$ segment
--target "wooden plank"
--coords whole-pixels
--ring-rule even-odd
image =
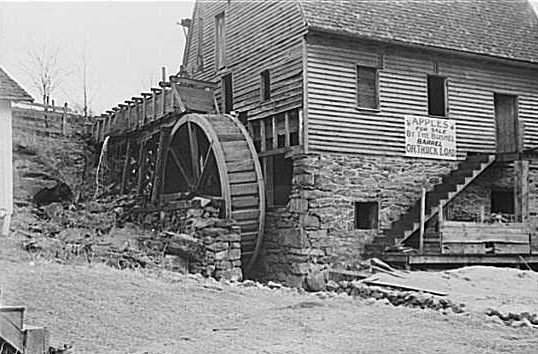
[[[146,159],[147,152],[146,150],[147,140],[143,140],[140,144],[140,147],[138,159],[137,179],[137,183],[136,190],[138,195],[140,195],[142,191],[143,185],[143,181],[146,176],[146,172],[147,168]]]
[[[519,255],[498,255],[489,254],[485,255],[408,255],[409,262],[408,260],[409,265],[425,265],[429,264],[432,265],[455,264],[481,264],[485,265],[508,264],[516,265],[519,264],[523,264],[522,260],[519,257]],[[528,264],[538,264],[538,254],[536,255],[521,255],[521,258]]]
[[[236,209],[254,207],[259,205],[259,201],[258,198],[257,198],[250,195],[246,196],[232,196],[232,210]]]
[[[285,112],[284,115],[285,138],[285,147],[290,147],[291,143],[290,142],[290,129],[289,112]]]
[[[529,242],[525,243],[502,243],[496,242],[493,244],[494,254],[529,254],[531,253],[530,244]]]
[[[419,239],[419,251],[422,253],[424,250],[424,235],[425,223],[426,193],[426,189],[423,187],[421,191],[421,195],[420,214],[420,218]]]
[[[253,194],[253,195],[257,195],[258,190],[258,186],[257,183],[245,183],[243,184],[235,184],[230,186],[232,196],[241,196]]]
[[[257,178],[257,177],[254,171],[249,171],[247,172],[243,172],[229,173],[228,176],[230,184],[242,183],[249,182],[255,182]]]
[[[248,209],[246,210],[237,210],[232,212],[232,219],[237,220],[235,221],[252,220],[257,220],[259,216],[259,211],[256,209]]]
[[[443,243],[441,248],[443,254],[485,254],[492,249],[486,248],[486,243]]]

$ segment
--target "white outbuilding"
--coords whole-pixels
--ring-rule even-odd
[[[0,211],[1,235],[8,235],[13,209],[13,173],[12,140],[12,102],[17,101],[33,101],[33,98],[0,67]]]

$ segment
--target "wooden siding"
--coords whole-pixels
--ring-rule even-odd
[[[495,123],[493,97],[494,92],[517,94],[519,101],[519,118],[525,127],[524,148],[538,147],[538,71],[471,61],[467,59],[440,57],[408,49],[383,45],[375,46],[359,42],[343,43],[332,37],[322,38],[310,35],[307,39],[307,110],[309,151],[362,153],[405,156],[404,115],[428,116],[427,74],[435,74],[446,76],[448,80],[448,118],[457,120],[457,141],[458,155],[461,159],[467,151],[495,153]],[[379,96],[380,107],[378,111],[359,109],[356,105],[356,65],[379,66]]]
[[[190,77],[214,82],[217,86],[216,97],[221,107],[221,76],[227,73],[233,73],[233,89],[234,111],[247,112],[249,120],[267,117],[276,113],[302,107],[302,39],[305,29],[298,4],[291,2],[239,2],[217,1],[215,2],[197,2],[188,39],[189,47],[186,51],[188,57],[185,62],[184,70]],[[225,12],[226,40],[226,67],[220,70],[215,68],[215,15]],[[262,102],[260,95],[260,72],[269,68],[271,79],[271,100]],[[197,67],[197,60],[199,37],[200,13],[203,18],[203,41],[201,51],[203,55],[203,71]]]

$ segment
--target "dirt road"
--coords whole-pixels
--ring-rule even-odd
[[[535,354],[538,347],[538,331],[528,328],[512,328],[501,325],[482,315],[443,315],[433,311],[402,308],[341,296],[325,299],[291,290],[271,290],[263,288],[221,284],[215,281],[166,273],[143,274],[135,271],[121,271],[100,265],[92,266],[61,265],[48,262],[39,262],[32,266],[28,261],[4,260],[0,262],[3,303],[27,305],[27,321],[37,325],[45,325],[51,329],[53,344],[73,343],[73,353],[327,353],[489,353],[524,353]]]

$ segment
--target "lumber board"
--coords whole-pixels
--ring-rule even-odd
[[[395,283],[364,279],[364,280],[361,281],[365,283],[365,284],[385,287],[390,287],[405,290],[422,292],[440,296],[445,296],[449,295],[447,293],[435,290],[416,287],[409,285],[407,285]]]

